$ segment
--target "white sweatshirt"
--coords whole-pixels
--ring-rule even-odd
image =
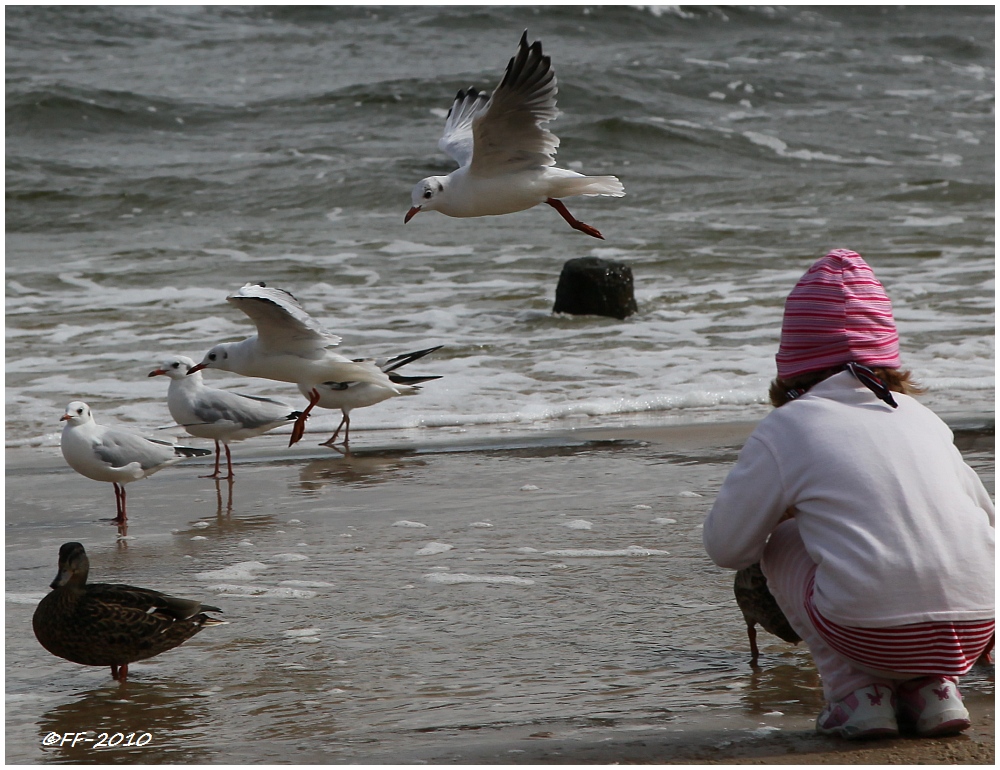
[[[750,435],[705,522],[702,540],[709,555],[717,565],[738,570],[760,560],[767,538],[788,509],[793,509],[806,550],[817,564],[814,601],[820,613],[833,622],[854,627],[889,627],[921,622],[994,618],[994,505],[975,472],[963,461],[949,429],[935,414],[907,395],[894,394],[898,409],[886,405],[848,372],[841,372],[814,386],[808,393],[770,413]]]

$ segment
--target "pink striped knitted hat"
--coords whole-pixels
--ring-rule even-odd
[[[799,281],[786,300],[779,349],[776,359],[779,378],[784,379],[854,361],[865,366],[900,367],[898,339],[890,301],[883,287],[862,257],[853,251],[838,249],[817,260]]]

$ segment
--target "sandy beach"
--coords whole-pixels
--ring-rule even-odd
[[[111,715],[125,728],[138,717],[156,740],[144,749],[119,750],[114,762],[282,762],[375,764],[417,762],[470,764],[751,763],[994,763],[993,669],[976,668],[962,684],[975,724],[964,736],[940,740],[900,739],[855,745],[814,735],[813,721],[823,701],[807,653],[775,639],[763,640],[760,671],[748,666],[746,635],[731,596],[731,574],[710,564],[700,548],[700,521],[753,423],[708,423],[702,425],[607,427],[502,435],[417,430],[397,435],[358,431],[350,458],[316,445],[317,433],[289,451],[279,434],[236,446],[237,478],[232,486],[197,477],[211,467],[202,461],[177,466],[129,487],[130,524],[124,538],[103,519],[114,513],[111,487],[81,478],[64,466],[57,447],[8,450],[6,543],[7,761],[25,763],[95,760],[87,748],[41,747],[45,734],[102,729]],[[221,605],[230,624],[205,632],[178,649],[133,667],[132,679],[120,689],[102,669],[80,667],[48,656],[31,636],[30,615],[52,577],[59,544],[82,541],[91,555],[93,579],[154,587]],[[957,441],[992,490],[992,427],[958,430]]]

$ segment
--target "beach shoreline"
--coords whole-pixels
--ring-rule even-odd
[[[271,435],[233,446],[237,478],[233,486],[196,477],[210,469],[212,457],[178,465],[130,487],[128,537],[115,543],[114,528],[98,519],[113,512],[111,486],[80,478],[65,466],[56,446],[7,450],[7,696],[28,703],[7,713],[7,759],[16,762],[83,761],[88,755],[38,747],[39,730],[80,728],[118,699],[104,673],[47,657],[30,636],[30,600],[45,592],[58,542],[79,539],[105,575],[110,564],[170,586],[181,595],[204,593],[207,585],[185,575],[223,564],[200,554],[214,543],[257,544],[264,536],[276,542],[318,541],[320,553],[340,549],[349,556],[374,554],[379,544],[363,539],[362,524],[398,527],[403,518],[428,522],[427,535],[415,528],[413,547],[438,538],[429,511],[436,506],[441,517],[476,508],[497,534],[507,514],[535,504],[542,511],[566,509],[570,526],[585,518],[599,530],[607,516],[632,520],[668,512],[679,524],[660,524],[661,529],[692,523],[669,550],[705,563],[696,523],[711,504],[712,493],[754,426],[754,421],[673,425],[588,426],[565,430],[498,433],[424,430],[397,434],[357,431],[351,458],[315,444],[320,434],[307,434],[302,444],[287,450],[285,435]],[[931,740],[908,738],[856,743],[817,736],[812,725],[822,697],[807,673],[808,654],[768,638],[762,645],[762,672],[753,672],[745,661],[746,636],[738,621],[727,622],[724,635],[693,639],[676,649],[682,656],[703,645],[717,646],[732,685],[705,685],[681,706],[613,709],[613,697],[603,712],[586,705],[577,717],[511,713],[500,720],[424,709],[387,727],[356,728],[345,753],[335,752],[304,725],[295,760],[306,763],[561,764],[837,764],[928,763],[993,764],[994,758],[993,670],[977,672],[966,695],[974,726],[962,736]],[[205,633],[179,650],[134,667],[140,701],[150,677],[180,691],[205,663],[191,655],[218,657],[240,643],[223,635],[261,622],[249,613],[256,599],[225,594],[216,599],[233,622],[218,633]],[[192,756],[135,754],[129,761],[281,762],[255,751],[255,746],[214,745],[209,738]],[[991,421],[964,420],[954,424],[958,446],[975,457],[988,488],[993,489]],[[734,616],[728,572],[712,569],[721,587],[708,598],[682,603],[695,620]],[[336,527],[354,536],[283,533],[320,509],[345,517]],[[633,676],[653,701],[674,684],[657,657],[648,672]],[[554,489],[567,467],[584,467],[594,486],[574,497]],[[477,549],[467,548],[457,545],[430,569],[474,571]],[[598,560],[595,575],[626,581],[635,567]],[[496,686],[497,696],[485,694],[475,701],[517,709],[523,699]],[[541,580],[536,554],[525,554],[530,571],[509,572]],[[322,576],[349,591],[347,577],[334,573]],[[323,657],[351,658],[340,643]],[[248,548],[243,558],[274,564]],[[46,698],[36,714],[31,699],[39,692]],[[219,702],[215,719],[226,719],[227,706]],[[474,487],[463,493],[461,482],[475,478]],[[633,544],[635,534],[626,534],[618,545]],[[461,550],[463,561],[444,561]],[[482,511],[481,498],[496,508]]]

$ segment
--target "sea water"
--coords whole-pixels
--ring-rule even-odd
[[[892,296],[905,365],[928,390],[927,403],[944,411],[991,415],[994,387],[994,76],[992,8],[653,8],[298,8],[66,7],[9,9],[7,19],[6,445],[55,445],[61,409],[72,399],[86,400],[100,420],[148,429],[168,424],[164,380],[145,377],[170,353],[200,359],[214,343],[249,336],[253,325],[224,297],[251,279],[292,291],[314,317],[344,338],[340,351],[352,357],[381,357],[441,344],[443,349],[407,369],[440,376],[418,395],[354,413],[353,430],[486,426],[525,430],[557,428],[568,419],[685,421],[760,417],[774,366],[783,300],[805,268],[832,248],[853,248],[867,259]],[[413,183],[455,166],[435,145],[457,88],[496,86],[524,28],[551,58],[559,82],[558,164],[589,174],[618,174],[627,197],[569,199],[570,211],[603,231],[605,242],[574,232],[548,206],[492,219],[451,219],[430,211],[403,225]],[[623,261],[633,271],[639,311],[627,321],[551,314],[555,288],[564,261],[584,255]],[[305,403],[293,385],[208,372],[208,384]],[[341,415],[319,410],[309,428],[333,430]]]

